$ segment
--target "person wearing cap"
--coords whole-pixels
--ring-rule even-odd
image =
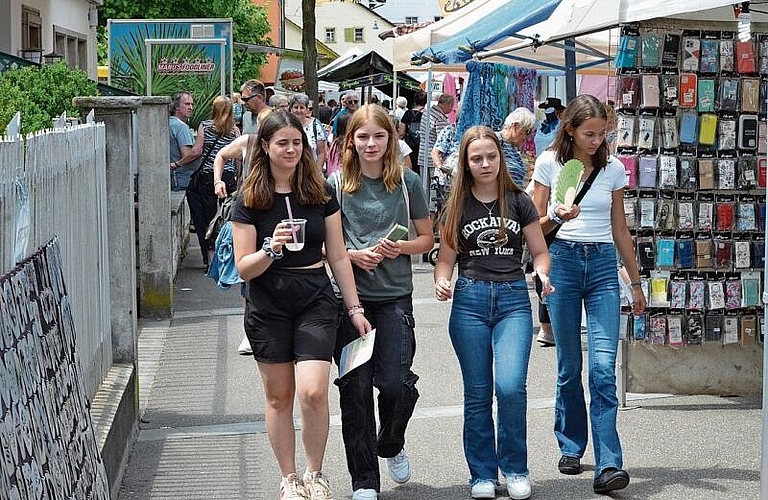
[[[555,97],[547,97],[544,101],[539,104],[538,108],[544,110],[545,118],[541,123],[534,139],[537,155],[542,153],[553,141],[560,123],[562,114],[565,108],[560,99]]]

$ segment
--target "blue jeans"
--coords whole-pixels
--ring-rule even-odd
[[[616,249],[612,243],[581,243],[556,239],[549,249],[552,262],[550,280],[557,291],[546,298],[555,338],[558,368],[554,430],[562,455],[581,458],[585,452],[588,440],[586,407],[582,385],[581,316],[583,302],[587,317],[590,406],[589,414],[595,459],[595,477],[608,467],[622,468],[622,452],[616,425],[618,405],[616,393],[615,366],[618,343],[620,312],[620,295],[617,273]]]
[[[469,467],[472,485],[480,481],[497,479],[499,468],[504,476],[528,475],[527,458],[526,419],[527,403],[526,380],[532,341],[532,317],[530,299],[525,280],[506,282],[481,281],[461,276],[456,281],[449,324],[449,334],[461,368],[464,388],[464,420],[463,435],[465,456]],[[497,399],[497,428],[495,433],[492,407],[494,391]]]
[[[419,394],[415,386],[418,376],[411,371],[416,346],[414,328],[413,308],[411,296],[385,301],[362,301],[366,317],[377,331],[372,359],[334,382],[339,387],[343,439],[353,490],[362,488],[380,490],[379,464],[377,456],[388,458],[396,456],[404,446],[406,429],[415,407]],[[344,310],[337,338],[335,360],[339,362],[341,349],[358,335]],[[373,395],[374,387],[378,389],[378,404],[379,430],[377,434]]]

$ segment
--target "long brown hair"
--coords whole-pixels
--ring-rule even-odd
[[[469,145],[476,141],[483,139],[489,139],[493,142],[497,150],[499,161],[499,170],[497,176],[497,196],[500,213],[498,240],[502,242],[506,237],[505,221],[507,216],[507,201],[506,193],[511,192],[516,193],[521,191],[509,174],[499,140],[495,133],[487,126],[479,125],[469,128],[464,134],[459,148],[458,169],[452,181],[451,191],[445,207],[445,216],[441,231],[441,241],[456,251],[460,251],[459,244],[460,225],[462,220],[467,199],[472,196],[471,190],[474,184],[474,179],[469,167],[468,150]]]
[[[266,209],[271,207],[274,201],[275,182],[270,169],[270,160],[264,145],[270,142],[275,133],[284,127],[292,127],[301,133],[302,141],[302,153],[294,173],[290,177],[291,188],[302,205],[318,205],[326,202],[331,198],[327,192],[325,182],[316,164],[303,127],[298,119],[294,115],[284,111],[273,111],[260,121],[258,132],[258,139],[254,150],[250,173],[244,182],[242,189],[243,203],[247,208]]]
[[[217,96],[212,103],[212,127],[215,132],[223,136],[230,134],[235,127],[232,101],[228,98],[224,96]]]
[[[350,193],[358,190],[361,185],[362,172],[359,157],[354,144],[354,135],[359,128],[370,122],[384,129],[389,134],[386,151],[383,156],[383,183],[388,191],[392,192],[400,182],[403,168],[399,154],[398,135],[390,118],[384,107],[377,105],[363,105],[357,110],[353,114],[347,125],[344,150],[342,161],[343,184],[342,191]]]
[[[586,121],[593,118],[601,118],[607,120],[607,114],[604,105],[592,95],[582,94],[569,102],[564,111],[561,124],[555,139],[549,149],[554,150],[557,161],[562,164],[573,158],[573,140],[572,133]],[[608,146],[604,139],[591,158],[593,168],[600,169],[606,166],[609,153]]]

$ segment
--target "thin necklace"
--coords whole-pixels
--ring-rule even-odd
[[[487,204],[476,198],[477,200],[488,212],[489,217],[492,218],[493,216],[492,212],[494,208],[495,208],[498,201],[498,199],[494,200],[490,207]]]

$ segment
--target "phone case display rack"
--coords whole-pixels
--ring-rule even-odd
[[[733,32],[642,27],[623,26],[615,64],[617,69],[616,124],[617,156],[625,167],[628,183],[624,201],[625,214],[636,245],[642,285],[649,307],[647,313],[636,318],[625,309],[626,336],[629,340],[680,347],[708,343],[752,345],[763,340],[762,271],[765,267],[766,161],[768,82],[768,34],[754,36],[749,42],[740,41]]]

